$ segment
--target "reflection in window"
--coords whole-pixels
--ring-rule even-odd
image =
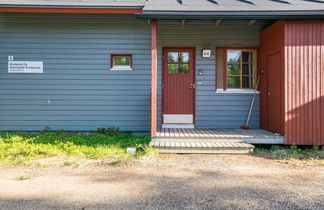
[[[168,69],[168,73],[171,74],[184,74],[189,73],[190,68],[190,64],[189,63],[190,59],[189,56],[190,56],[189,52],[168,52],[168,65],[167,63]]]
[[[168,73],[173,74],[179,73],[178,72],[178,64],[168,64]]]
[[[178,52],[169,52],[168,55],[168,61],[169,63],[173,63],[178,62]]]
[[[181,74],[185,74],[189,72],[189,64],[180,64],[180,70],[179,70]]]
[[[255,51],[251,50],[227,50],[227,87],[230,88],[254,88],[254,79],[255,75],[254,70],[255,61],[254,56]]]
[[[114,54],[115,55],[111,55],[111,70],[132,70],[132,55],[128,55]]]

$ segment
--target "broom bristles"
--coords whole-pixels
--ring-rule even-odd
[[[250,130],[251,129],[250,126],[247,125],[243,125],[239,127],[242,129]]]

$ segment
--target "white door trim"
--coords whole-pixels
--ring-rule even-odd
[[[163,117],[163,123],[166,124],[193,124],[193,115],[191,114],[164,114]]]

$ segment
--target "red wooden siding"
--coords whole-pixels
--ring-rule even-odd
[[[284,35],[284,21],[278,21],[272,25],[264,30],[260,34],[260,46],[258,52],[258,75],[261,75],[261,71],[263,68],[264,73],[261,77],[259,86],[260,96],[260,127],[266,130],[272,130],[269,125],[274,123],[278,124],[280,128],[280,131],[275,130],[282,135],[286,134],[285,133],[284,128],[284,93],[283,91],[284,87],[284,66],[282,62],[284,59]],[[268,84],[269,79],[269,71],[271,66],[268,62],[268,58],[279,53],[280,55],[280,67],[279,74],[275,77],[280,81],[275,81],[275,85],[280,84],[280,92],[276,93],[277,97],[271,99],[275,101],[269,102],[268,99],[268,87],[273,84]],[[269,106],[269,103],[276,103],[280,104],[278,112],[279,117],[274,118],[277,122],[273,120],[269,124],[270,118],[269,114],[273,111],[271,106]]]
[[[285,67],[286,71],[285,84],[285,103],[286,109],[285,116],[286,144],[292,144],[304,145],[315,144],[324,144],[324,70],[323,66],[324,62],[324,20],[288,20],[285,25]]]
[[[265,74],[262,78],[260,84],[261,127],[270,131],[269,122],[269,109],[272,108],[269,104],[268,89],[269,85],[274,79],[268,80],[268,76],[267,67],[269,66],[266,61],[268,57],[277,53],[281,53],[280,68],[281,73],[277,76],[277,80],[280,80],[281,96],[278,101],[281,105],[280,111],[281,115],[280,126],[281,134],[285,135],[287,144],[307,145],[318,144],[324,145],[324,20],[288,20],[284,21],[279,21],[261,32],[258,65],[259,74],[261,69],[265,69]]]

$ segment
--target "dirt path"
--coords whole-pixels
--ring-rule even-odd
[[[251,156],[189,155],[165,155],[156,157],[146,157],[129,162],[127,165],[117,166],[108,165],[104,162],[88,163],[75,168],[71,167],[25,168],[18,168],[0,167],[0,209],[135,209],[236,209],[324,209],[324,164],[309,165],[302,162],[288,163]],[[16,180],[20,176],[30,176],[29,180]]]

